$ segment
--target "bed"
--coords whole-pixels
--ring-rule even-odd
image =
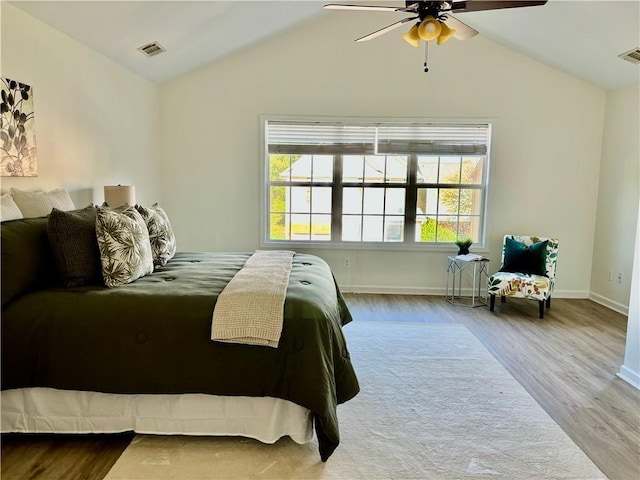
[[[242,253],[178,252],[166,265],[129,284],[113,288],[97,285],[66,288],[58,285],[46,232],[47,217],[2,222],[2,431],[85,431],[100,432],[134,430],[143,433],[243,435],[269,442],[288,434],[297,442],[308,441],[313,421],[321,459],[325,462],[339,444],[337,406],[355,396],[360,390],[341,328],[352,319],[327,263],[313,255],[295,254],[285,299],[283,328],[278,348],[211,341],[212,314],[217,297],[252,254]],[[226,417],[240,417],[240,426],[229,426]],[[63,418],[62,427],[51,418]]]

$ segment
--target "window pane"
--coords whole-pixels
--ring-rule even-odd
[[[289,181],[290,155],[280,155],[271,154],[269,157],[269,181]]]
[[[384,241],[388,242],[392,242],[396,241],[399,242],[403,241],[404,229],[404,216],[386,216],[385,218]]]
[[[475,243],[479,243],[480,239],[482,224],[482,216],[470,216],[469,219],[469,231],[468,235]]]
[[[343,213],[348,214],[362,214],[362,189],[355,187],[347,187],[343,189]]]
[[[440,158],[439,179],[439,183],[452,184],[460,184],[460,175],[461,157],[451,157],[445,156]]]
[[[367,155],[365,158],[365,182],[372,183],[380,183],[384,182],[385,174],[385,156],[379,156]]]
[[[404,156],[388,156],[386,160],[386,166],[385,181],[389,183],[406,183],[407,179],[408,165],[408,157]]]
[[[471,216],[460,216],[458,220],[458,237],[472,237],[471,224]]]
[[[457,237],[456,228],[457,230],[457,217],[447,216],[438,216],[437,223],[436,242],[454,242]]]
[[[386,191],[385,214],[399,214],[404,215],[405,207],[405,188],[387,188]]]
[[[311,213],[331,213],[332,201],[332,191],[331,187],[311,187]]]
[[[287,212],[286,206],[287,202],[286,192],[288,189],[288,187],[276,187],[272,186],[270,189],[270,207],[269,205],[270,212]]]
[[[459,236],[470,237],[475,243],[479,242],[480,236],[480,226],[481,216],[461,216],[459,220]]]
[[[459,201],[460,201],[460,215],[479,215],[481,207],[481,190],[477,189],[461,189]]]
[[[287,226],[285,222],[286,219],[284,214],[270,214],[270,240],[289,240],[288,230]]]
[[[436,225],[437,223],[435,217],[425,217],[420,220],[416,219],[416,242],[436,242]]]
[[[459,202],[460,192],[458,188],[442,188],[439,192],[438,213],[443,214],[452,214],[457,215]]]
[[[345,155],[343,158],[343,165],[342,172],[343,182],[347,183],[352,182],[357,182],[362,183],[364,178],[363,176],[364,168],[364,157],[362,156]]]
[[[438,173],[439,157],[435,156],[418,156],[417,183],[431,183],[435,184],[438,180]]]
[[[307,182],[311,180],[312,173],[313,155],[301,155],[303,156],[292,157],[291,176],[290,182]]]
[[[464,157],[462,161],[462,184],[470,184],[483,185],[483,173],[484,157]]]
[[[342,241],[361,241],[361,216],[343,215],[342,220]]]
[[[438,212],[438,188],[430,188],[428,189],[418,189],[417,194],[416,215],[419,217],[423,215],[436,215]]]
[[[333,182],[333,156],[329,155],[313,155],[313,165],[312,180],[315,182]]]
[[[310,240],[310,215],[292,214],[291,217],[291,240]]]
[[[384,211],[384,193],[385,193],[383,188],[370,188],[364,188],[364,214],[382,214]]]
[[[318,241],[331,241],[331,215],[312,215],[311,240]]]
[[[362,240],[366,242],[377,242],[383,240],[383,217],[379,216],[363,216],[363,231]]]
[[[306,213],[310,212],[310,187],[291,187],[290,211],[296,213]]]

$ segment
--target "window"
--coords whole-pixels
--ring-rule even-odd
[[[450,243],[461,237],[469,237],[477,244],[484,245],[485,206],[491,122],[381,122],[308,120],[264,118],[265,166],[263,204],[264,244],[311,244],[336,245],[363,244],[417,248]]]

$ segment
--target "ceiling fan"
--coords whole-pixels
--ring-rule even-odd
[[[418,48],[422,39],[425,43],[425,55],[424,72],[428,71],[427,65],[428,45],[434,39],[439,46],[452,37],[462,41],[478,34],[476,30],[452,16],[451,13],[458,13],[544,5],[548,0],[488,0],[444,1],[407,0],[404,7],[384,6],[374,6],[347,4],[327,4],[323,8],[338,10],[348,10],[390,12],[405,13],[411,15],[357,39],[356,43],[371,40],[408,23],[413,23],[410,29],[403,35],[404,40],[411,45]]]

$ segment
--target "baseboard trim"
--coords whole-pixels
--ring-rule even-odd
[[[613,310],[624,315],[628,316],[629,312],[628,305],[624,305],[620,303],[598,294],[594,292],[590,292],[588,298],[593,301],[597,303]]]
[[[576,299],[589,299],[589,292],[585,291],[567,290],[554,290],[552,296],[553,298]]]
[[[386,294],[409,295],[434,295],[445,296],[445,288],[410,287],[388,286],[351,285],[346,285],[344,286],[340,286],[340,290],[344,293],[367,294]]]
[[[625,381],[640,391],[640,374],[631,370],[623,365],[622,365],[619,372],[618,371],[617,376]]]
[[[343,293],[366,294],[386,294],[409,295],[435,295],[444,296],[446,292],[445,288],[437,287],[417,287],[395,286],[382,285],[378,286],[372,285],[340,285],[340,288]],[[561,290],[556,290],[553,294],[553,298],[581,299],[585,299],[589,298],[589,293],[585,291]],[[462,295],[471,295],[471,288],[462,288]]]

